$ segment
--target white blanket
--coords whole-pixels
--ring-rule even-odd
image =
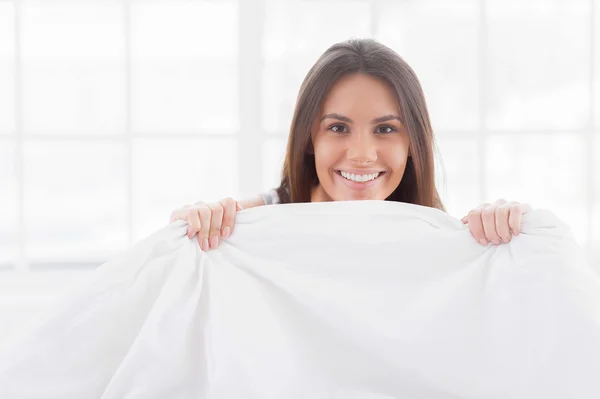
[[[522,233],[506,245],[481,247],[460,221],[432,208],[378,201],[282,205],[251,209],[239,212],[233,235],[216,250],[203,254],[196,240],[185,237],[186,224],[178,220],[100,267],[86,285],[59,301],[45,320],[28,337],[0,357],[0,399],[242,398],[545,398],[600,398],[600,284],[598,276],[588,267],[567,226],[548,211],[538,210],[524,216]]]

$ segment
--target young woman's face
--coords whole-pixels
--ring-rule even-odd
[[[314,150],[316,170],[320,184],[313,190],[312,201],[371,200],[384,200],[398,187],[404,173],[409,153],[409,142],[408,135],[400,121],[399,106],[392,89],[384,82],[376,78],[362,74],[351,74],[339,79],[330,90],[323,103],[320,114],[314,122],[311,134]]]

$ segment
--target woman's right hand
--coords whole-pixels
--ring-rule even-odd
[[[237,211],[243,209],[238,202],[231,198],[227,198],[214,203],[205,203],[200,201],[193,205],[187,205],[179,209],[174,210],[171,214],[170,223],[176,220],[185,220],[188,224],[187,234],[190,239],[196,234],[199,245],[204,252],[219,247],[220,239],[229,237],[232,232]]]

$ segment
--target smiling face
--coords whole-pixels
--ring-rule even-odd
[[[319,183],[312,192],[311,201],[374,200],[385,200],[399,185],[404,173],[409,153],[409,139],[401,120],[398,103],[394,92],[391,87],[381,80],[364,74],[352,74],[340,78],[332,87],[323,101],[320,114],[314,122],[311,136],[314,149],[315,165]]]

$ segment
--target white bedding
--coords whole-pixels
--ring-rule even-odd
[[[186,398],[600,398],[600,280],[586,263],[568,228],[551,213],[540,209],[524,216],[522,233],[506,245],[482,247],[473,238],[464,224],[438,210],[413,205],[376,201],[281,205],[249,209],[239,213],[233,235],[216,250],[203,254],[195,240],[185,237],[185,222],[176,221],[100,267],[85,284],[58,302],[51,312],[22,341],[0,356],[0,398],[87,399]]]

